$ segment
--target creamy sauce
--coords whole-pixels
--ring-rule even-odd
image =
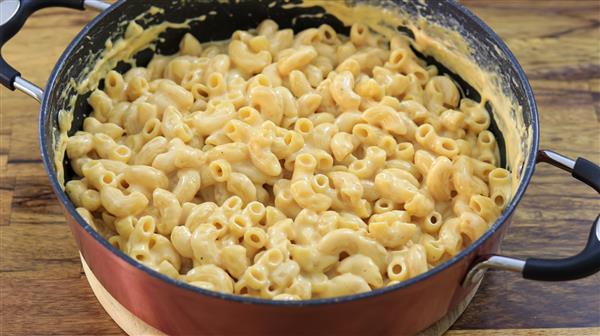
[[[108,40],[104,51],[101,58],[96,62],[91,70],[84,68],[84,72],[89,73],[85,79],[76,87],[79,94],[83,94],[96,89],[99,83],[106,75],[111,70],[120,62],[123,61],[127,63],[134,64],[133,56],[138,52],[149,47],[153,49],[155,47],[152,43],[158,39],[159,35],[169,28],[178,29],[189,28],[190,19],[183,23],[173,23],[165,21],[160,24],[151,26],[142,30],[137,34],[120,39],[114,42]],[[164,12],[163,10],[153,6],[147,13],[153,15]],[[143,16],[138,16],[134,21],[140,20]]]
[[[134,55],[147,48],[154,50],[155,44],[159,39],[159,35],[169,28],[178,29],[188,28],[191,21],[205,21],[206,15],[201,17],[188,19],[182,23],[174,23],[166,21],[149,27],[129,36],[111,39],[106,41],[105,48],[98,59],[82,70],[83,78],[78,82],[71,77],[68,85],[61,93],[60,100],[65,99],[73,87],[80,96],[96,89],[101,81],[119,62],[123,62],[135,65]],[[57,176],[60,186],[64,189],[64,171],[63,164],[67,142],[67,132],[71,129],[74,113],[74,109],[77,96],[73,95],[69,99],[68,109],[60,111],[58,116],[59,134],[58,138],[53,136],[53,143],[56,149],[54,159]],[[164,13],[164,9],[153,6],[148,10],[142,13],[131,21],[146,22],[151,16]],[[130,21],[124,21],[118,25],[128,25]],[[94,55],[90,55],[89,59],[94,59]],[[85,59],[83,63],[91,63]]]
[[[498,73],[481,68],[476,62],[470,46],[459,32],[460,27],[447,28],[432,23],[423,17],[412,17],[395,5],[380,7],[364,4],[349,6],[344,2],[323,0],[304,0],[301,5],[286,4],[287,8],[299,6],[306,7],[319,6],[348,26],[360,21],[374,31],[388,38],[399,36],[396,27],[403,26],[410,29],[414,35],[414,40],[409,40],[415,49],[426,56],[431,56],[450,70],[458,75],[480,93],[482,106],[489,102],[492,108],[494,118],[504,138],[507,162],[512,172],[513,193],[517,189],[520,182],[521,169],[528,155],[527,148],[531,148],[532,142],[531,129],[526,127],[523,119],[522,108],[513,98],[506,95],[502,90],[502,83]],[[419,5],[424,6],[424,2]]]
[[[328,14],[333,15],[348,26],[357,22],[365,24],[372,30],[388,38],[399,35],[396,27],[401,26],[409,28],[414,34],[415,39],[410,41],[414,48],[422,54],[430,56],[461,77],[481,95],[481,105],[488,103],[492,106],[494,118],[503,136],[506,149],[506,157],[513,174],[513,192],[517,189],[523,164],[526,160],[527,148],[531,148],[532,141],[531,130],[526,127],[522,117],[522,107],[510,97],[502,92],[502,83],[497,71],[482,69],[476,62],[470,46],[460,34],[460,27],[448,28],[432,23],[425,17],[413,17],[394,5],[379,7],[366,4],[347,6],[344,2],[321,0],[304,0],[303,4],[285,4],[284,8],[321,6]],[[170,28],[182,29],[188,28],[191,21],[205,21],[206,14],[196,18],[191,18],[182,23],[163,22],[149,27],[131,36],[107,41],[106,48],[92,67],[83,69],[83,79],[78,82],[70,81],[71,88],[76,87],[78,94],[84,94],[97,88],[101,79],[121,61],[134,64],[133,56],[138,52],[149,47],[153,48],[161,33]],[[75,96],[70,99],[69,109],[59,113],[60,136],[54,141],[56,145],[55,164],[60,185],[64,184],[63,162],[67,136],[67,132],[71,127]],[[134,18],[143,21],[149,16],[165,12],[156,6]],[[68,88],[61,95],[61,99],[65,98]],[[424,1],[420,0],[418,5],[425,6]],[[311,14],[318,17],[324,14]]]

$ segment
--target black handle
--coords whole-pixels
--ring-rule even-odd
[[[600,214],[593,223],[586,247],[578,254],[574,256],[562,259],[548,259],[528,258],[525,262],[522,274],[524,278],[536,280],[549,281],[562,281],[578,279],[588,276],[600,271]],[[541,151],[539,157],[539,161],[549,163],[571,172],[574,177],[590,186],[600,194],[600,167],[597,165],[583,158],[578,158],[572,165],[573,161],[556,153],[548,151]]]
[[[572,172],[572,176],[590,186],[594,189],[600,194],[600,167],[592,162],[589,161],[583,158],[577,158],[574,168]]]
[[[84,10],[84,0],[22,0],[16,1],[2,1],[0,4],[0,10],[3,10],[2,16],[7,16],[11,14],[8,10],[15,7],[9,7],[18,3],[18,8],[14,14],[4,22],[1,22],[0,29],[0,83],[11,90],[15,89],[14,84],[15,78],[21,74],[6,62],[2,56],[1,49],[22,27],[29,16],[37,10],[49,7],[63,7]]]

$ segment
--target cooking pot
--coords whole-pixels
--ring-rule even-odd
[[[145,267],[111,245],[82,219],[60,185],[55,163],[59,111],[73,107],[74,119],[69,135],[82,128],[83,119],[92,111],[85,100],[89,94],[78,94],[69,81],[80,80],[85,68],[98,59],[107,39],[122,36],[126,22],[149,10],[151,5],[167,9],[143,22],[145,26],[165,20],[176,22],[210,13],[205,21],[192,22],[189,29],[168,29],[160,36],[165,38],[157,43],[157,52],[168,54],[175,52],[182,35],[190,30],[200,41],[227,39],[234,30],[254,27],[264,19],[271,18],[281,26],[299,30],[326,23],[343,33],[348,33],[348,28],[331,15],[317,16],[302,15],[323,12],[319,7],[284,8],[287,1],[119,1],[112,5],[94,0],[1,0],[0,45],[4,45],[22,26],[29,15],[39,9],[53,6],[97,10],[101,13],[84,28],[66,49],[54,68],[44,90],[22,78],[20,73],[1,59],[0,83],[12,90],[19,89],[40,102],[39,135],[44,166],[63,209],[83,257],[104,288],[127,309],[147,323],[168,334],[391,334],[396,335],[413,334],[428,327],[451,310],[469,294],[487,269],[498,269],[516,272],[528,280],[559,281],[575,279],[590,275],[600,270],[600,216],[595,220],[586,246],[578,255],[564,259],[518,259],[495,254],[511,221],[511,217],[531,179],[536,162],[546,162],[572,173],[574,177],[600,192],[600,168],[583,158],[572,160],[552,151],[538,150],[539,129],[538,114],[533,94],[523,70],[509,49],[493,31],[465,7],[453,1],[432,1],[427,3],[395,1],[407,13],[421,15],[442,26],[452,23],[461,27],[461,34],[474,52],[476,62],[483,66],[494,65],[500,71],[502,89],[519,105],[523,129],[523,160],[521,166],[510,168],[519,170],[520,181],[512,199],[502,214],[484,235],[449,261],[423,274],[398,284],[364,293],[349,296],[301,301],[275,301],[213,292],[175,280]],[[466,96],[477,100],[477,92],[437,62],[441,71],[455,77]],[[139,65],[147,64],[152,54],[152,50],[144,50],[135,55]],[[74,176],[66,160],[64,161],[65,181]],[[502,146],[502,135],[493,121],[491,129]],[[501,145],[502,163],[506,166],[506,153]],[[122,63],[115,68],[124,72],[129,65]],[[78,97],[70,107],[68,98],[74,95]]]

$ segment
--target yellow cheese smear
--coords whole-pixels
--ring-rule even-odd
[[[168,29],[184,29],[189,28],[189,23],[193,21],[204,21],[206,16],[188,19],[182,23],[163,22],[159,24],[150,26],[145,29],[138,25],[128,25],[133,21],[146,21],[153,15],[164,13],[164,9],[152,6],[148,10],[142,13],[132,20],[120,23],[119,26],[127,25],[128,29],[122,38],[115,37],[106,41],[105,48],[101,53],[99,58],[93,62],[88,59],[81,60],[85,63],[92,63],[83,69],[83,78],[77,83],[73,77],[61,94],[61,100],[65,99],[68,93],[74,88],[80,96],[96,89],[103,78],[121,62],[135,64],[133,57],[139,52],[148,48],[154,49],[154,45],[159,39],[159,35]],[[71,96],[69,100],[68,109],[60,111],[58,116],[59,136],[52,139],[55,149],[54,162],[60,187],[64,188],[64,171],[63,164],[68,137],[67,132],[71,129],[74,113],[74,108],[77,96]],[[94,54],[89,56],[94,59]]]
[[[482,106],[488,103],[492,106],[494,118],[504,138],[507,162],[512,171],[513,193],[520,183],[520,169],[530,153],[526,153],[527,148],[531,148],[533,139],[531,130],[526,127],[522,117],[522,107],[502,92],[502,84],[498,74],[483,69],[475,62],[469,45],[457,30],[432,23],[423,17],[414,17],[405,12],[397,5],[388,1],[379,1],[384,5],[376,6],[368,4],[349,5],[342,1],[326,0],[305,0],[300,4],[285,4],[284,8],[319,6],[348,26],[360,22],[367,26],[373,31],[389,39],[400,34],[395,27],[401,26],[410,29],[414,35],[414,40],[410,41],[413,47],[422,54],[433,57],[450,70],[458,75],[480,93]],[[83,69],[84,76],[78,83],[73,82],[69,85],[76,88],[78,94],[84,94],[95,89],[102,78],[121,61],[134,64],[133,56],[138,52],[152,46],[159,38],[160,34],[169,28],[182,29],[188,28],[191,21],[205,21],[206,15],[195,18],[191,18],[182,23],[165,22],[132,32],[128,31],[122,38],[107,41],[106,48],[90,68]],[[63,161],[67,138],[66,133],[71,127],[75,99],[70,99],[70,110],[59,113],[60,136],[55,141],[56,147],[55,164],[60,184],[64,185]],[[163,9],[153,7],[133,20],[145,20],[148,16],[163,13]],[[323,17],[322,13],[303,15],[303,17]],[[418,6],[426,5],[420,0]],[[119,25],[129,24],[124,22]]]
[[[423,17],[414,17],[405,12],[397,5],[389,1],[380,1],[384,5],[376,6],[369,4],[361,4],[349,5],[342,1],[320,0],[304,0],[302,4],[287,4],[286,7],[311,7],[318,6],[341,21],[344,25],[349,26],[355,23],[362,23],[375,32],[380,34],[389,39],[399,35],[397,27],[401,26],[410,29],[414,35],[414,40],[410,40],[412,46],[421,53],[427,56],[431,56],[450,70],[459,76],[480,94],[482,106],[489,102],[492,108],[494,118],[502,134],[505,144],[507,162],[512,172],[513,193],[519,187],[521,167],[531,153],[526,153],[527,148],[531,148],[533,138],[531,129],[524,124],[522,108],[514,99],[505,95],[501,88],[502,83],[497,73],[484,70],[475,61],[469,44],[458,31],[432,23]],[[420,2],[420,6],[426,5]]]

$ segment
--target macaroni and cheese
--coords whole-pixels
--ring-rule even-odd
[[[177,55],[155,55],[146,67],[135,67],[122,74],[112,70],[104,79],[104,88],[93,91],[88,100],[94,111],[83,122],[83,129],[68,138],[66,152],[74,172],[81,178],[67,182],[65,189],[82,217],[113,245],[141,263],[168,276],[208,290],[280,300],[299,300],[355,294],[387,286],[412,278],[451,258],[482,235],[495,220],[511,198],[511,173],[499,167],[499,153],[494,135],[489,131],[490,117],[483,104],[464,97],[453,80],[416,56],[403,36],[385,40],[361,24],[353,24],[348,38],[326,25],[296,33],[289,29],[280,29],[274,21],[265,20],[255,30],[235,32],[229,41],[201,43],[189,33],[182,38]],[[143,29],[132,21],[126,34],[139,34]]]

